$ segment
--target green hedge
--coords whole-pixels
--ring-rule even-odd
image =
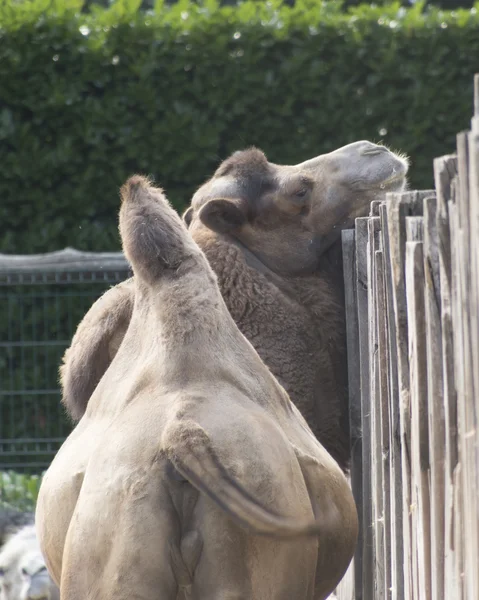
[[[42,475],[34,475],[19,473],[12,471],[0,471],[0,511],[11,510],[34,511],[41,483]]]
[[[169,7],[157,1],[155,12],[138,11],[141,0],[121,0],[107,10],[93,5],[91,13],[81,13],[81,0],[26,0],[20,3],[0,1],[0,251],[22,253],[49,251],[69,245],[93,251],[119,248],[117,229],[118,188],[132,172],[151,173],[179,210],[186,206],[193,191],[231,151],[253,144],[260,146],[274,162],[296,162],[358,139],[381,140],[408,153],[413,159],[411,182],[414,188],[432,187],[432,158],[454,150],[456,132],[468,127],[472,111],[472,82],[474,72],[479,71],[479,16],[476,9],[447,13],[417,5],[407,10],[398,3],[380,7],[360,6],[345,13],[338,2],[299,0],[293,8],[274,2],[251,2],[219,8],[214,0],[198,5],[185,0]]]

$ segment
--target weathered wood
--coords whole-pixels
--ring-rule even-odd
[[[373,591],[373,577],[374,573],[373,564],[372,519],[372,507],[370,481],[371,461],[371,434],[369,384],[369,351],[368,328],[368,300],[367,257],[368,217],[356,219],[355,228],[358,319],[360,366],[361,412],[361,424],[363,440],[362,446],[363,498],[363,509],[362,513],[363,527],[363,545],[362,549],[363,573],[363,599],[372,599]]]
[[[12,272],[16,273],[27,272],[55,272],[100,271],[126,271],[131,268],[123,253],[119,252],[115,253],[107,253],[83,252],[68,247],[62,250],[43,254],[29,255],[14,255],[0,254],[0,272]]]
[[[351,450],[351,467],[350,471],[351,485],[359,516],[362,517],[363,509],[362,462],[361,398],[360,387],[360,365],[359,342],[356,264],[356,243],[354,230],[344,230],[342,233],[343,265],[345,292],[348,375],[349,403]],[[362,518],[360,518],[357,548],[354,558],[354,587],[356,600],[362,600],[363,596],[362,581],[362,548],[363,544],[362,527]]]
[[[378,452],[377,457],[381,474],[382,488],[380,492],[382,499],[383,542],[382,547],[382,558],[384,569],[384,586],[380,593],[379,597],[387,600],[392,598],[391,551],[390,475],[390,451],[389,428],[388,358],[386,307],[384,276],[384,260],[382,250],[375,252],[375,298],[376,314],[375,319],[377,332],[378,394],[376,409],[378,413],[378,429],[377,434]]]
[[[463,503],[462,474],[462,467],[459,462],[455,469],[453,477],[454,501],[454,555],[454,569],[453,590],[450,597],[459,600],[469,600],[465,590],[464,579],[464,551],[464,527],[463,529],[464,520],[462,512]]]
[[[356,231],[358,283],[357,290],[361,396],[361,415],[363,431],[363,581],[362,598],[370,600],[474,600],[479,596],[479,410],[479,74],[475,79],[475,112],[470,131],[457,135],[457,155],[443,156],[434,161],[435,193],[429,190],[387,195],[385,202],[371,204],[369,218],[357,220]],[[364,239],[358,241],[358,230]],[[366,229],[369,235],[366,249]]]
[[[475,74],[474,77],[474,116],[479,117],[479,74]]]
[[[427,394],[429,435],[431,510],[431,596],[433,600],[444,600],[445,514],[445,473],[446,467],[445,444],[446,444],[442,363],[442,341],[440,316],[441,312],[441,298],[439,256],[436,214],[436,197],[432,197],[424,199],[424,261],[426,334],[427,366]]]
[[[479,244],[478,236],[479,228],[479,75],[475,76],[475,115],[472,121],[471,131],[468,136],[469,146],[468,150],[469,158],[468,170],[469,180],[469,202],[470,212],[468,221],[470,245],[470,281],[468,303],[468,310],[470,321],[470,331],[471,365],[472,403],[470,408],[473,419],[472,425],[474,431],[471,435],[471,442],[472,454],[471,467],[474,471],[471,475],[474,485],[472,490],[474,503],[471,509],[471,514],[476,513],[476,529],[475,534],[474,555],[470,560],[479,563],[479,518],[477,517],[479,509],[479,375]],[[473,579],[473,592],[479,597],[479,575],[476,570],[472,575]]]
[[[428,190],[419,192],[410,192],[399,194],[389,194],[386,203],[389,246],[390,270],[392,281],[393,312],[395,323],[395,336],[398,372],[399,418],[401,437],[401,453],[402,497],[403,517],[402,521],[403,529],[404,573],[404,598],[413,598],[411,585],[412,581],[411,566],[406,558],[413,552],[411,544],[410,529],[410,509],[411,505],[410,486],[410,405],[409,378],[407,307],[405,291],[405,266],[406,216],[415,214],[420,215],[423,209],[422,203],[424,198],[432,195],[435,191]]]
[[[380,213],[380,207],[382,203],[382,201],[381,201],[375,200],[377,201],[372,201],[370,205],[370,211],[369,216],[372,217],[378,217]]]
[[[454,154],[434,159],[434,172],[437,195],[437,203],[436,224],[437,230],[440,276],[441,300],[441,320],[443,360],[444,391],[446,439],[446,461],[451,479],[458,459],[457,440],[457,409],[456,388],[454,366],[454,347],[452,315],[452,280],[453,276],[452,261],[452,253],[457,247],[451,236],[451,232],[457,231],[456,227],[449,228],[452,222],[456,222],[456,218],[452,219],[450,212],[455,209],[454,204],[450,202],[452,182],[457,172],[457,158]]]
[[[412,591],[412,600],[421,600],[420,562],[422,558],[420,550],[420,516],[418,494],[417,490],[419,469],[417,465],[418,447],[418,433],[415,427],[416,423],[413,401],[418,399],[414,397],[414,390],[411,390],[411,343],[409,313],[411,301],[407,294],[408,272],[406,259],[405,261],[406,304],[408,312],[408,330],[409,388],[410,411],[408,416],[402,415],[409,427],[410,469],[410,530],[411,552],[409,559],[411,567]],[[422,240],[422,217],[406,217],[405,223],[406,227],[406,241]],[[408,243],[406,242],[405,253],[405,260],[407,257]]]
[[[446,427],[450,424],[453,431],[452,436],[446,428],[446,501],[449,505],[448,496],[452,497],[451,503],[452,509],[450,514],[446,513],[446,534],[445,547],[446,584],[450,576],[454,592],[453,597],[462,598],[462,580],[464,571],[463,558],[463,552],[457,546],[457,540],[463,537],[465,533],[464,524],[462,517],[462,504],[458,507],[457,500],[462,498],[462,481],[460,476],[461,472],[459,460],[459,419],[457,401],[460,392],[456,393],[456,389],[462,379],[456,371],[455,365],[457,356],[461,353],[462,333],[454,327],[458,320],[456,295],[458,287],[458,270],[457,266],[459,262],[457,247],[459,240],[459,232],[457,210],[455,201],[456,187],[454,178],[450,184],[451,199],[448,203],[449,213],[452,272],[451,281],[450,313],[449,320],[443,320],[443,333],[447,326],[450,330],[450,346],[447,345],[449,340],[443,336],[443,362],[448,355],[451,361],[450,369],[453,375],[448,374],[455,386],[447,402],[446,400],[447,386],[444,386]],[[446,372],[444,368],[445,383],[446,385]],[[443,298],[443,314],[444,312],[444,296]],[[448,472],[452,466],[452,473]],[[447,525],[450,520],[450,529]],[[450,454],[454,456],[452,460]]]
[[[334,595],[330,596],[330,600],[356,600],[355,592],[354,575],[354,558],[348,568],[345,574],[335,590]]]
[[[380,238],[379,232],[380,222],[379,217],[369,217],[368,223],[367,265],[368,281],[368,323],[369,347],[370,359],[369,364],[371,444],[371,460],[370,483],[372,502],[372,525],[373,561],[375,573],[374,582],[374,593],[373,598],[378,599],[382,597],[384,586],[384,571],[383,556],[384,536],[383,503],[382,491],[383,487],[381,465],[381,450],[380,425],[378,421],[379,411],[379,369],[376,318],[376,270],[375,259],[376,253],[379,248]]]
[[[406,227],[406,241],[423,241],[424,234],[423,233],[423,216],[407,216],[405,221]],[[408,317],[409,319],[409,312]]]
[[[444,413],[445,427],[445,499],[444,564],[444,588],[448,597],[455,598],[450,590],[457,590],[457,561],[454,553],[455,529],[462,527],[461,523],[454,519],[454,474],[458,460],[457,423],[457,401],[454,365],[454,348],[458,341],[453,334],[453,316],[452,291],[456,286],[453,280],[456,274],[455,264],[456,260],[455,253],[456,245],[453,232],[457,231],[454,203],[451,199],[452,195],[452,182],[457,172],[457,157],[452,154],[434,159],[434,174],[437,198],[436,226],[437,232],[441,297],[440,309]]]
[[[461,443],[460,448],[463,482],[463,517],[465,523],[474,523],[478,514],[477,488],[476,479],[472,474],[476,472],[476,460],[475,451],[477,422],[476,424],[471,328],[472,327],[470,305],[472,275],[471,264],[472,259],[470,231],[470,201],[468,168],[469,170],[469,155],[468,132],[463,132],[457,135],[459,193],[456,203],[458,209],[460,233],[460,242],[458,250],[460,255],[459,268],[458,312],[462,333],[463,353],[460,366],[456,360],[456,372],[461,371],[462,379],[461,384],[462,392],[458,397],[460,436]],[[478,571],[477,567],[479,559],[477,535],[468,535],[465,539],[465,592],[468,597],[479,598]],[[475,306],[473,310],[477,311],[479,307]]]
[[[404,590],[404,568],[405,560],[403,542],[403,509],[401,451],[401,444],[398,372],[395,316],[394,312],[392,280],[388,221],[386,203],[381,203],[380,210],[383,256],[383,264],[385,287],[386,315],[386,337],[388,356],[388,388],[389,422],[390,472],[390,509],[391,515],[389,535],[391,540],[390,546],[391,554],[391,584],[392,600],[401,600],[405,599]]]
[[[479,135],[479,74],[476,74],[474,78],[474,115],[471,120],[471,133],[474,137]]]
[[[479,305],[479,242],[476,235],[479,230],[479,73],[474,77],[475,93],[475,115],[472,121],[472,130],[468,137],[469,143],[469,171],[470,213],[469,221],[471,245],[471,279],[470,311],[472,323],[471,331],[472,339],[473,370],[474,382],[474,392],[476,400],[476,415],[479,415],[479,311],[473,309]],[[479,452],[479,426],[477,432],[477,446]]]
[[[417,562],[413,571],[418,600],[429,600],[431,596],[430,524],[429,459],[427,387],[426,326],[425,318],[423,245],[421,241],[408,241],[406,245],[406,285],[408,316],[409,355],[410,365],[411,415],[411,434],[412,480],[411,493],[414,509],[412,517],[412,532],[417,544],[416,549]],[[422,218],[412,217],[407,219],[408,239],[422,239]]]

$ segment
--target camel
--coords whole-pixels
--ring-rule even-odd
[[[0,600],[59,600],[59,592],[58,588],[49,576],[40,548],[34,524],[31,522],[33,515],[28,514],[26,520],[29,524],[24,525],[15,531],[10,531],[4,544],[0,549]]]
[[[368,141],[359,141],[294,166],[283,166],[270,163],[258,148],[237,152],[221,164],[211,179],[198,189],[184,218],[193,237],[205,254],[217,276],[224,299],[235,322],[288,393],[319,440],[347,473],[349,458],[349,425],[344,307],[340,238],[340,230],[352,226],[356,217],[367,214],[371,201],[385,198],[385,192],[403,190],[409,163],[405,158]],[[74,421],[80,419],[94,390],[117,351],[128,327],[134,300],[134,281],[130,279],[107,291],[91,308],[79,325],[60,369],[64,405]]]
[[[37,501],[36,520],[40,542],[50,572],[60,588],[62,600],[90,599],[197,600],[234,599],[277,600],[323,600],[335,587],[351,561],[356,543],[358,523],[354,501],[345,475],[316,438],[293,403],[232,319],[209,262],[161,191],[139,176],[132,176],[122,188],[119,226],[124,251],[134,272],[134,302],[129,326],[115,357],[90,398],[84,415],[65,441],[44,476]]]
[[[0,506],[0,547],[2,547],[10,536],[15,533],[24,526],[31,525],[34,523],[34,513],[29,511],[23,511],[13,508],[8,508],[4,506]]]

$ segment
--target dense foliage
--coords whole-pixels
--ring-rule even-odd
[[[455,10],[459,8],[470,8],[474,5],[474,0],[426,0],[424,4],[437,6],[443,9]],[[85,0],[83,6],[83,10],[88,10],[92,4],[96,4],[104,6],[109,6],[116,0]],[[363,0],[343,0],[342,7],[347,10],[351,6],[364,3]],[[146,10],[154,8],[155,0],[141,0],[140,8]],[[242,0],[220,0],[220,5],[235,5]],[[415,0],[401,0],[402,6],[410,6],[415,3]],[[388,4],[391,0],[375,0],[375,5],[381,5]],[[297,0],[284,0],[284,4],[294,5]],[[165,0],[165,3],[173,4],[179,0]]]
[[[34,511],[41,483],[41,476],[34,474],[34,475],[19,473],[12,471],[0,471],[0,510],[15,509],[25,511]]]
[[[275,2],[246,2],[220,8],[215,0],[198,4],[183,0],[171,6],[157,1],[154,11],[139,11],[141,0],[119,0],[108,8],[92,5],[88,12],[81,12],[82,0],[27,0],[17,3],[0,1],[0,228],[0,252],[30,253],[54,250],[68,245],[90,250],[106,250],[119,248],[117,229],[118,188],[132,172],[150,173],[180,211],[188,202],[193,191],[231,151],[254,144],[262,148],[273,162],[297,162],[358,139],[380,140],[412,156],[411,185],[417,188],[432,187],[432,158],[453,151],[456,132],[467,127],[472,113],[472,82],[474,72],[479,71],[479,16],[475,8],[448,13],[424,8],[420,3],[407,10],[398,3],[379,7],[363,5],[345,12],[337,1],[298,0],[292,8]]]

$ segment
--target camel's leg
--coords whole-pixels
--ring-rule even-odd
[[[192,592],[192,600],[252,600],[313,600],[317,550],[317,538],[303,538],[299,540],[277,540],[264,536],[255,536],[248,534],[232,522],[230,518],[206,498],[200,496],[196,510],[203,543],[202,553],[195,571]]]

